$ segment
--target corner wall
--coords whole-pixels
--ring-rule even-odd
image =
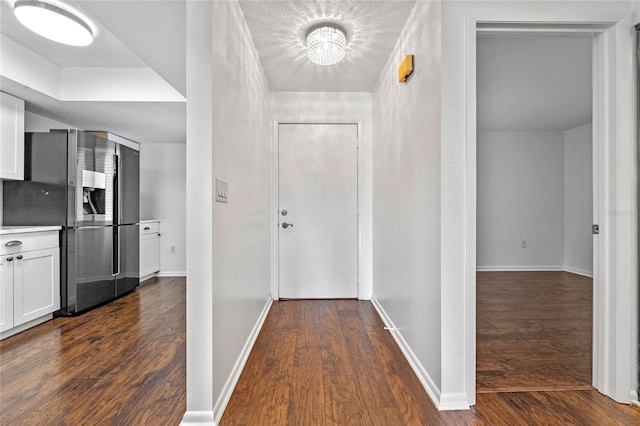
[[[441,196],[440,161],[441,147],[440,124],[441,49],[440,44],[441,2],[417,2],[375,87],[373,95],[373,116],[374,130],[373,153],[373,280],[374,302],[385,320],[395,326],[394,337],[398,340],[432,399],[439,402],[441,383],[441,297],[440,216]],[[414,54],[414,73],[404,85],[397,82],[397,68],[406,54]]]
[[[140,220],[155,219],[161,220],[160,276],[184,276],[186,272],[186,149],[186,143],[172,143],[154,144],[141,144],[140,167]],[[171,251],[171,246],[175,247],[175,253]]]
[[[479,131],[477,137],[477,165],[478,169],[477,184],[477,264],[479,270],[514,270],[523,269],[562,270],[564,265],[564,181],[564,133],[560,131]]]

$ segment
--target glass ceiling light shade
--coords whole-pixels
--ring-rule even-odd
[[[309,59],[314,63],[320,65],[331,65],[336,64],[343,60],[345,56],[346,38],[344,32],[337,28],[329,26],[322,26],[309,32],[307,36],[307,46]]]
[[[44,1],[34,0],[16,0],[14,4],[14,13],[17,19],[26,27],[32,31],[46,38],[63,44],[75,46],[86,46],[92,43],[93,39],[93,32],[88,23],[73,13],[59,6]]]

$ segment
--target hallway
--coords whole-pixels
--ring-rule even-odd
[[[351,300],[290,300],[274,302],[221,421],[220,426],[275,425],[358,425],[367,426],[461,424],[506,425],[545,424],[634,424],[640,422],[640,408],[618,404],[594,390],[551,392],[481,393],[477,395],[477,404],[468,411],[438,411],[417,378],[370,302]]]

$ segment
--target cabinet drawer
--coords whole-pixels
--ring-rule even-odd
[[[160,232],[160,223],[159,221],[157,222],[152,222],[140,223],[140,235],[151,234],[156,233],[156,234]]]
[[[42,232],[20,233],[13,234],[0,235],[0,255],[10,254],[50,248],[57,248],[59,245],[59,231],[46,231]],[[20,242],[21,244],[10,245],[12,241]]]

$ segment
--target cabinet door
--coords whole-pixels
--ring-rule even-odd
[[[59,248],[53,248],[22,253],[14,256],[14,327],[60,309],[60,301]]]
[[[4,93],[0,93],[0,178],[7,179],[20,180],[24,180],[24,101]]]
[[[140,236],[140,276],[141,278],[160,271],[160,236],[156,233],[152,233],[150,234],[144,234]]]
[[[13,290],[14,282],[13,275],[15,257],[12,255],[2,255],[0,258],[0,333],[10,329],[14,326],[13,315],[14,315],[13,302]],[[13,258],[14,260],[7,260]]]

